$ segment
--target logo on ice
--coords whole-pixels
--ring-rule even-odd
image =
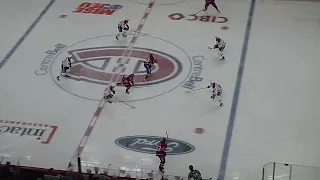
[[[112,15],[116,12],[115,11],[122,9],[123,7],[120,5],[115,4],[115,5],[99,3],[93,3],[83,2],[85,3],[81,3],[73,12],[77,13],[92,14],[108,15]]]
[[[151,154],[155,154],[158,143],[162,140],[163,137],[153,136],[146,136],[140,135],[142,136],[136,135],[138,136],[129,136],[118,138],[115,142],[117,145],[128,150],[144,153]],[[168,146],[166,151],[168,156],[169,155],[178,155],[190,153],[194,151],[195,150],[194,146],[186,142],[174,139],[169,138],[167,141]]]
[[[168,54],[154,50],[145,48],[133,48],[133,49],[129,58],[124,58],[123,55],[126,51],[126,47],[118,46],[109,46],[107,47],[100,47],[84,49],[80,49],[69,51],[72,54],[74,62],[72,63],[72,67],[69,74],[71,79],[79,81],[85,81],[91,83],[106,85],[110,82],[120,81],[122,75],[135,74],[135,85],[136,87],[161,83],[172,79],[176,77],[181,73],[182,67],[181,62],[176,58]],[[144,60],[148,57],[150,53],[154,54],[155,58],[160,61],[154,65],[152,75],[152,80],[148,82],[144,82],[145,74],[145,69],[143,65]]]
[[[36,123],[30,123],[17,121],[9,120],[0,120],[0,135],[6,134],[17,135],[17,137],[22,138],[30,137],[35,139],[39,141],[43,144],[50,144],[58,128],[58,126],[53,126],[48,124]]]

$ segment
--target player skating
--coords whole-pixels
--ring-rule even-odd
[[[215,2],[215,0],[205,0],[205,6],[203,10],[203,12],[204,10],[205,12],[210,4],[219,12],[220,12]]]
[[[115,87],[112,83],[112,85],[109,85],[111,86],[107,88],[104,93],[104,99],[106,99],[109,103],[113,103],[109,100],[112,99],[114,94],[115,94]]]
[[[188,180],[202,180],[201,173],[199,171],[194,169],[193,166],[194,165],[189,165],[189,169],[190,171],[188,175]]]
[[[218,84],[214,82],[212,84],[211,82],[209,86],[206,87],[208,88],[212,88],[212,93],[213,93],[211,97],[211,98],[215,100],[216,99],[218,99],[218,102],[221,104],[218,106],[222,107],[223,106],[222,99],[222,89],[221,85]]]
[[[166,152],[167,145],[166,138],[163,138],[161,142],[160,141],[157,147],[156,156],[159,157],[160,161],[159,170],[160,172],[164,173],[164,166],[165,162]]]
[[[55,78],[59,81],[60,81],[60,77],[64,76],[65,77],[71,77],[67,74],[70,72],[72,61],[71,62],[72,58],[72,57],[71,55],[69,56],[64,60],[62,61],[61,66],[61,70],[60,75]]]
[[[220,38],[219,37],[215,37],[215,40],[216,42],[213,48],[214,49],[218,48],[218,49],[220,53],[220,58],[221,56],[220,60],[225,60],[224,54],[223,53],[224,49],[226,46],[226,42]]]
[[[145,68],[147,73],[145,79],[143,80],[148,81],[149,81],[149,77],[151,74],[152,67],[156,62],[157,64],[157,61],[151,53],[148,58],[145,60],[144,65]]]
[[[128,24],[129,20],[127,18],[126,20],[120,21],[118,24],[118,34],[116,35],[116,39],[118,40],[120,35],[122,34],[123,38],[124,37],[128,36],[126,34],[129,29],[129,25]]]
[[[134,79],[134,74],[129,74],[131,75],[127,76],[124,75],[122,79],[122,83],[126,88],[126,93],[129,94],[131,93],[129,91],[132,86],[134,86],[133,77]]]

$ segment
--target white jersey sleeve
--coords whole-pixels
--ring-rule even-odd
[[[62,66],[64,67],[68,67],[68,69],[71,65],[68,58],[67,58],[63,61],[62,62]]]
[[[114,94],[113,93],[114,90],[115,92],[114,88],[109,87],[109,88],[106,89],[104,93],[106,95]]]
[[[216,42],[219,48],[224,47],[226,46],[226,42],[220,38],[220,42]]]
[[[120,28],[126,29],[127,27],[127,25],[123,22],[125,21],[120,21],[118,24],[118,26],[122,27]]]
[[[215,88],[213,90],[213,94],[218,95],[216,96],[221,96],[222,92],[222,88],[220,84],[216,84]]]

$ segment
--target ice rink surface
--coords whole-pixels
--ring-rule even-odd
[[[192,15],[203,8],[204,0],[104,0],[100,1],[60,0],[1,1],[0,12],[1,28],[0,63],[0,155],[27,166],[65,169],[69,162],[76,164],[76,157],[80,155],[84,167],[125,168],[135,171],[140,169],[157,170],[159,161],[154,152],[157,143],[168,131],[169,145],[165,168],[168,175],[187,176],[189,164],[193,164],[207,178],[250,180],[261,179],[263,165],[269,162],[280,162],[320,167],[320,143],[318,139],[320,132],[320,115],[317,110],[320,105],[320,70],[320,1],[255,0],[217,0],[220,13],[209,7],[207,11]],[[136,86],[131,89],[131,95],[126,94],[123,86],[116,87],[115,103],[110,104],[101,99],[103,92],[110,82],[118,82],[123,74],[136,73]],[[188,91],[208,86],[212,80],[222,85],[224,107],[218,107],[216,102],[210,99],[211,92],[207,89],[186,93]],[[142,61],[152,52],[160,60],[149,83],[143,81],[144,71]],[[69,55],[75,56],[70,78],[58,81],[54,78],[59,74],[61,61]],[[213,44],[216,35],[228,42],[225,52],[226,61],[220,61],[218,52],[207,48]],[[129,18],[130,31],[127,38],[115,39],[118,21]],[[132,108],[117,99],[137,108]]]

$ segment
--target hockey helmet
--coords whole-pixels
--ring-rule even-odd
[[[70,54],[69,54],[66,59],[70,61],[72,61],[70,60],[74,57]]]
[[[193,165],[189,165],[189,170],[192,171],[193,169]]]
[[[163,136],[162,142],[166,142],[166,138],[164,137]]]
[[[130,21],[127,19],[125,19],[124,22],[126,24]]]

